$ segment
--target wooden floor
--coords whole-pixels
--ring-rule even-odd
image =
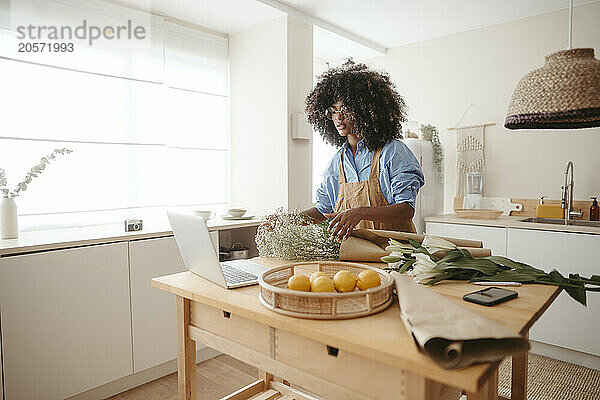
[[[197,390],[197,400],[216,400],[256,380],[258,373],[257,369],[226,355],[221,355],[198,364],[196,368]],[[110,398],[112,400],[177,400],[177,374],[174,373],[117,395]]]

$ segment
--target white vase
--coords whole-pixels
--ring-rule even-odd
[[[13,239],[18,237],[17,211],[17,207],[15,202],[13,198],[4,197],[0,205],[0,239]]]

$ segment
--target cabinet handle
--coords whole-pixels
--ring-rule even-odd
[[[328,355],[335,357],[337,357],[339,352],[339,349],[331,346],[327,345],[327,351]]]

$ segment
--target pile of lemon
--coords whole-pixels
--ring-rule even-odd
[[[335,275],[332,280],[328,275],[321,271],[313,272],[310,277],[300,274],[294,275],[288,279],[288,289],[303,291],[322,292],[352,292],[357,288],[360,290],[365,290],[370,288],[379,286],[381,281],[378,273],[372,270],[363,270],[356,278],[352,272],[345,270],[340,270]]]

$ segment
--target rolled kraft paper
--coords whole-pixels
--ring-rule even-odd
[[[394,231],[360,229],[354,231],[350,237],[342,242],[340,249],[340,253],[339,260],[346,261],[381,262],[380,258],[390,254],[386,249],[390,237],[400,240],[406,240],[407,237],[421,242],[425,236],[411,233],[402,233]],[[454,240],[456,245],[466,249],[475,257],[491,256],[491,250],[482,248],[482,242],[468,240],[445,238],[450,241]],[[435,256],[443,256],[444,252],[438,252]]]
[[[518,354],[529,350],[529,343],[527,339],[501,325],[465,308],[437,293],[430,288],[412,281],[408,276],[395,272],[391,272],[397,290],[402,321],[411,334],[420,350],[431,358],[441,367],[446,369],[463,368],[475,363],[490,362],[500,360],[506,356]]]
[[[421,243],[426,235],[412,233],[393,231],[369,229],[357,229],[352,231],[352,236],[363,238],[379,245],[384,248],[388,245],[389,238],[391,238],[402,241],[407,241],[408,237]],[[443,237],[442,238],[454,244],[459,247],[478,248],[483,247],[483,242],[479,241],[455,238]]]
[[[510,355],[528,351],[529,347],[524,338],[484,339],[475,339],[464,341],[454,341],[438,338],[432,338],[425,343],[424,352],[444,369],[460,369],[476,363],[489,362],[500,360]]]

